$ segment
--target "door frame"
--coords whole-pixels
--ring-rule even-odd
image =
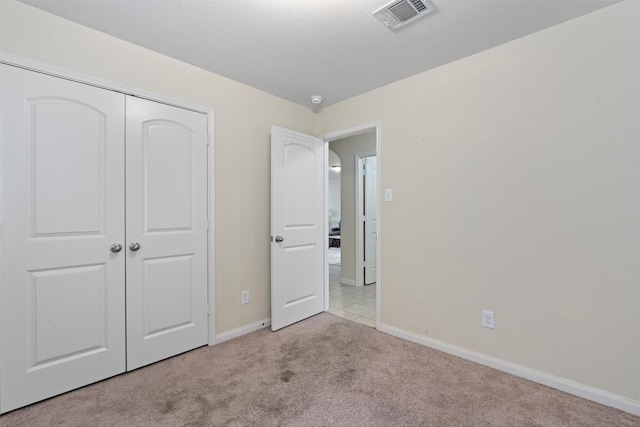
[[[208,199],[207,203],[208,227],[207,245],[208,249],[207,257],[208,293],[208,343],[209,347],[216,344],[215,311],[215,110],[209,107],[194,104],[152,92],[139,89],[133,89],[113,81],[98,78],[65,68],[56,66],[0,51],[0,63],[64,79],[91,86],[141,98],[207,115],[208,182]]]
[[[380,329],[382,323],[381,318],[381,286],[382,268],[381,264],[382,246],[382,205],[380,196],[382,188],[382,171],[380,166],[382,163],[382,143],[381,138],[382,124],[380,120],[360,125],[326,133],[320,136],[324,141],[325,148],[324,181],[325,194],[324,195],[324,212],[325,218],[324,222],[325,232],[325,236],[328,236],[329,228],[328,208],[329,204],[328,199],[328,157],[329,143],[338,140],[364,133],[370,131],[375,131],[376,139],[377,177],[377,190],[378,194],[377,215],[377,231],[378,239],[376,245],[376,262],[377,266],[376,277],[376,329]],[[329,284],[328,259],[328,244],[325,244],[324,252],[325,262],[325,311],[329,311]],[[357,261],[359,266],[361,261]]]
[[[364,274],[365,262],[363,259],[363,255],[365,242],[364,238],[365,236],[363,222],[364,215],[363,214],[364,207],[363,198],[365,191],[361,177],[364,172],[364,165],[363,160],[370,157],[377,157],[377,153],[372,151],[359,153],[355,154],[355,171],[357,179],[355,181],[356,217],[355,240],[356,244],[355,248],[357,273],[356,276],[356,286],[360,287],[365,285]],[[376,209],[378,204],[379,200],[377,200]]]

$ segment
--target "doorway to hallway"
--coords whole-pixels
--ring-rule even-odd
[[[335,315],[372,327],[376,327],[378,318],[377,241],[378,228],[377,215],[377,194],[376,154],[377,146],[377,129],[375,125],[352,133],[335,134],[336,138],[325,138],[328,143],[328,193],[327,214],[329,235],[327,252],[328,286],[328,306],[327,311]]]

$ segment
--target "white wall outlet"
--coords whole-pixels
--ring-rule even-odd
[[[482,310],[482,326],[485,327],[493,329],[495,328],[495,319],[494,312],[486,310]]]
[[[249,290],[243,290],[241,294],[241,304],[248,304],[250,300],[249,294]]]
[[[393,199],[393,192],[391,188],[386,188],[384,191],[384,201],[387,202],[391,202]]]

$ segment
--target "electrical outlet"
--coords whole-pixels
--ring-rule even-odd
[[[482,326],[485,327],[493,329],[495,328],[495,321],[494,312],[486,310],[482,310]]]
[[[241,294],[241,304],[248,304],[250,300],[249,295],[249,290],[243,290]]]

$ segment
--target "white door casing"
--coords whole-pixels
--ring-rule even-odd
[[[0,308],[2,373],[1,378],[2,413],[125,371],[125,251],[114,253],[109,249],[112,244],[124,244],[124,95],[0,64],[1,170],[1,209],[2,227],[0,279],[1,304]]]
[[[207,344],[208,335],[207,250],[207,156],[207,115],[129,96],[126,101],[127,114],[126,133],[127,143],[126,160],[127,182],[126,196],[127,238],[127,371]],[[131,250],[130,245],[140,245],[139,250]]]
[[[325,145],[324,140],[272,125],[271,132],[271,235],[273,240],[271,244],[271,326],[274,331],[324,311],[324,276],[325,272],[324,257],[327,238],[327,227],[325,223],[324,201],[325,163]]]
[[[377,200],[377,160],[375,156],[364,158],[364,161],[364,204],[364,214],[365,218],[364,225],[364,284],[367,285],[375,283],[377,279]]]

